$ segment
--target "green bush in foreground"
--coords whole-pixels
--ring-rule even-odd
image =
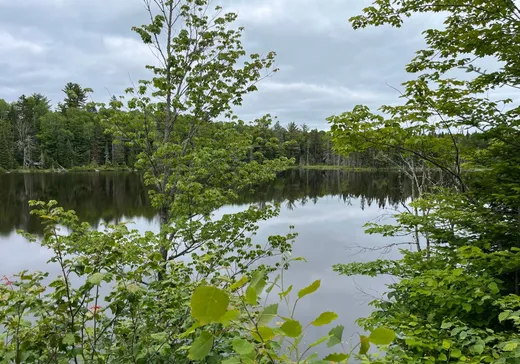
[[[79,222],[74,212],[61,209],[54,203],[32,202],[38,209],[32,211],[45,223],[45,234],[40,244],[54,252],[48,266],[60,269],[59,277],[51,277],[49,273],[23,271],[13,277],[4,277],[0,286],[0,363],[189,363],[195,361],[210,363],[308,363],[345,362],[359,346],[359,355],[365,358],[370,344],[388,345],[394,337],[393,331],[378,327],[367,337],[362,336],[359,344],[345,348],[342,343],[343,326],[332,327],[328,334],[305,348],[300,345],[305,332],[314,327],[329,325],[339,317],[333,312],[317,313],[313,322],[299,322],[295,317],[296,302],[319,289],[320,280],[298,291],[296,301],[292,303],[290,297],[293,286],[284,287],[283,272],[294,259],[284,258],[280,266],[281,272],[271,283],[267,279],[273,268],[263,267],[249,272],[250,262],[271,254],[295,235],[271,237],[271,243],[264,249],[256,250],[250,245],[242,248],[250,252],[242,257],[225,257],[230,252],[217,244],[202,254],[193,254],[190,260],[170,261],[165,269],[158,247],[161,238],[160,234],[131,232],[124,224],[107,226],[104,231],[95,231],[87,224]],[[280,303],[263,306],[259,304],[261,294],[276,291]],[[313,352],[318,345],[339,348],[337,353],[328,355],[321,360]],[[218,265],[209,270],[214,258],[220,256]],[[161,281],[154,278],[158,269],[163,272]],[[287,305],[286,316],[280,313],[282,304]],[[246,268],[236,270],[231,267],[235,264]]]

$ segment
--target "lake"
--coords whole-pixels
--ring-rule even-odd
[[[218,213],[227,213],[241,210],[253,203],[280,202],[282,206],[280,215],[276,218],[261,224],[255,240],[262,241],[270,235],[287,233],[292,224],[299,235],[293,248],[293,255],[305,257],[308,262],[296,262],[285,275],[286,285],[294,284],[296,291],[318,279],[322,281],[320,289],[313,295],[307,297],[298,304],[297,318],[307,322],[312,321],[321,311],[335,311],[341,316],[335,323],[345,325],[344,339],[348,340],[354,334],[354,343],[358,339],[355,334],[360,332],[354,321],[370,313],[369,302],[383,293],[387,284],[392,282],[390,277],[369,278],[340,276],[332,271],[332,264],[356,261],[367,261],[383,257],[399,257],[397,249],[383,249],[386,245],[397,242],[406,242],[406,238],[384,238],[378,235],[364,235],[364,224],[375,219],[383,218],[385,222],[392,222],[391,214],[408,200],[410,193],[410,182],[399,173],[302,170],[289,170],[272,183],[256,189],[255,193],[242,196],[240,201],[233,205],[223,207]],[[57,200],[63,208],[75,210],[81,219],[97,227],[103,222],[118,222],[131,220],[140,231],[157,231],[159,223],[155,211],[149,206],[147,192],[138,173],[99,172],[95,173],[61,173],[5,174],[0,176],[0,276],[13,274],[21,270],[49,270],[45,263],[50,256],[49,252],[17,235],[16,230],[21,229],[37,234],[41,233],[41,227],[37,219],[30,215],[28,200]],[[329,330],[325,327],[306,337],[305,341],[311,342]]]

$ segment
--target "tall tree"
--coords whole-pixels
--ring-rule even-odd
[[[264,57],[254,53],[247,57],[241,42],[242,28],[232,27],[237,14],[223,12],[221,7],[212,8],[210,0],[145,0],[145,5],[152,23],[133,28],[155,52],[160,63],[148,67],[154,74],[153,81],[140,81],[139,87],[126,90],[131,96],[127,103],[128,113],[118,113],[111,120],[114,132],[122,136],[131,145],[141,151],[137,166],[145,171],[145,182],[154,188],[151,197],[152,205],[159,210],[162,242],[161,253],[163,261],[172,260],[200,249],[214,238],[207,235],[214,227],[213,223],[194,220],[194,216],[210,217],[213,211],[234,198],[237,190],[274,177],[276,172],[286,167],[285,161],[271,160],[248,162],[250,149],[254,146],[251,136],[233,116],[232,107],[241,105],[244,95],[255,90],[257,82],[273,72],[274,53],[270,52]],[[214,259],[218,259],[229,249],[241,249],[236,244],[250,244],[239,238],[231,246],[217,244]],[[232,119],[232,123],[211,125],[219,117]],[[263,218],[269,209],[256,212],[255,219]],[[243,216],[237,223],[250,224]],[[113,101],[112,106],[124,106],[118,101]],[[159,277],[166,272],[161,270]]]
[[[0,119],[0,168],[6,169],[10,169],[14,167],[14,142],[11,124],[8,120],[4,120]]]
[[[86,89],[82,88],[78,83],[68,82],[62,91],[66,94],[65,98],[61,107],[62,109],[77,108],[81,108],[85,107],[87,99],[87,92],[91,91],[90,89]]]

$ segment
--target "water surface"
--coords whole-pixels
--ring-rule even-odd
[[[235,204],[223,207],[219,213],[227,213],[241,210],[253,203],[281,202],[282,206],[280,215],[276,218],[261,224],[256,240],[263,241],[271,234],[286,234],[292,224],[299,235],[293,250],[293,255],[305,257],[308,263],[298,262],[285,274],[287,285],[293,284],[296,290],[309,284],[318,278],[323,282],[317,293],[304,299],[298,304],[297,317],[303,321],[311,321],[322,311],[335,311],[341,316],[337,323],[345,325],[345,333],[347,338],[359,331],[354,321],[370,313],[367,303],[384,292],[386,284],[392,282],[390,277],[367,278],[339,276],[332,271],[332,264],[376,259],[382,256],[397,257],[399,252],[380,248],[397,240],[363,233],[363,225],[369,221],[391,215],[409,196],[410,184],[403,176],[396,173],[383,173],[291,170],[285,173],[272,183],[258,188],[252,193],[244,194]],[[95,226],[103,222],[134,221],[135,227],[142,231],[158,231],[158,219],[154,210],[149,206],[147,193],[139,174],[135,173],[101,173],[11,174],[0,175],[0,275],[10,275],[21,270],[49,270],[45,263],[50,256],[48,251],[34,244],[30,244],[15,233],[18,228],[37,234],[41,233],[41,227],[37,219],[29,214],[28,200],[57,200],[65,209],[74,209],[81,219]],[[328,331],[317,329],[304,340],[311,342]]]

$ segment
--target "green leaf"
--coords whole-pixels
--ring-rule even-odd
[[[477,344],[472,347],[472,351],[479,355],[482,354],[485,348],[486,347],[482,344]]]
[[[278,304],[274,304],[266,307],[260,316],[258,320],[258,325],[263,326],[264,326],[268,324],[277,316],[278,308]]]
[[[241,361],[239,357],[230,357],[232,358],[228,358],[222,361],[221,364],[241,364]]]
[[[330,338],[327,344],[327,348],[328,346],[329,348],[341,343],[342,341],[342,337],[344,329],[344,325],[338,325],[330,330],[328,334]]]
[[[300,299],[307,295],[314,293],[320,286],[321,282],[320,280],[317,280],[308,286],[302,289],[298,292],[298,298]]]
[[[274,287],[275,287],[279,280],[280,280],[281,276],[282,275],[278,274],[275,279],[273,283],[266,289],[266,293],[270,293]]]
[[[197,321],[186,331],[179,336],[182,338],[187,337],[189,335],[194,332],[195,332],[196,329],[200,327],[200,323]]]
[[[242,276],[241,279],[236,282],[229,287],[230,290],[233,291],[234,291],[244,286],[249,280],[247,276]]]
[[[292,258],[291,261],[302,261],[307,262],[307,260],[303,257],[295,257],[297,258]]]
[[[441,329],[447,329],[453,326],[454,325],[450,322],[443,322],[441,326]]]
[[[209,286],[200,286],[195,289],[191,299],[192,316],[199,321],[202,326],[209,323],[216,322],[226,313],[229,302],[229,297],[225,292],[215,287]]]
[[[339,362],[347,360],[350,356],[348,354],[340,353],[332,353],[334,354],[330,354],[324,358],[322,359],[326,361]]]
[[[508,352],[514,351],[518,346],[518,343],[514,342],[510,342],[505,345],[502,350]]]
[[[363,335],[360,335],[360,349],[359,354],[362,355],[366,354],[370,348],[370,343],[369,338]]]
[[[497,283],[493,282],[492,282],[488,284],[488,288],[489,288],[491,293],[495,294],[500,292],[499,288],[498,287]]]
[[[246,290],[245,297],[245,302],[249,304],[250,305],[256,305],[257,303],[257,298],[258,296],[254,287],[250,285]]]
[[[74,345],[75,343],[75,335],[71,333],[67,333],[63,338],[62,340],[63,344],[68,345]]]
[[[289,337],[290,337],[294,338],[299,336],[302,332],[302,326],[298,321],[294,320],[288,320],[279,328]]]
[[[287,290],[283,291],[280,294],[279,292],[280,299],[284,298],[285,297],[292,291],[293,287],[293,285],[290,285]]]
[[[377,345],[388,345],[393,341],[395,337],[395,332],[387,328],[381,327],[372,331],[369,337],[370,342],[371,342]]]
[[[276,335],[276,333],[272,328],[265,326],[259,326],[257,332],[253,332],[252,335],[255,340],[259,342],[268,342],[274,339]]]
[[[326,325],[330,323],[338,318],[337,314],[333,312],[323,312],[320,316],[310,323],[314,326],[321,326]]]
[[[95,285],[100,285],[104,277],[104,274],[97,272],[99,273],[95,273],[88,277],[87,281],[92,284]]]
[[[131,294],[135,294],[140,291],[141,291],[142,288],[137,284],[135,283],[131,284],[130,284],[126,287],[129,293],[130,292]]]
[[[458,349],[454,349],[450,351],[450,356],[454,358],[460,358],[462,355],[461,351]]]
[[[331,337],[327,335],[328,336],[325,336],[317,340],[311,344],[310,343],[309,348],[311,348],[317,346],[326,341]]]
[[[168,333],[166,332],[160,332],[158,333],[154,333],[149,336],[154,340],[159,341],[161,341],[162,342],[167,340],[168,336]]]
[[[210,352],[213,346],[214,338],[212,334],[203,330],[200,335],[193,343],[189,351],[188,358],[192,360],[201,360],[205,358]]]
[[[510,314],[510,312],[506,311],[501,313],[500,313],[498,317],[499,321],[501,322],[508,318]]]
[[[247,355],[253,352],[254,350],[254,345],[247,341],[247,340],[237,337],[232,340],[232,345],[233,349],[237,354],[242,355]]]
[[[224,326],[228,326],[230,322],[237,319],[240,315],[240,311],[235,309],[234,310],[230,310],[226,311],[224,315],[220,317],[220,319],[216,322],[223,324]]]
[[[266,284],[265,277],[265,271],[254,271],[252,277],[250,284],[246,290],[245,299],[246,303],[252,305],[256,305],[258,296],[260,295],[264,288]]]
[[[251,281],[250,286],[254,287],[255,290],[257,295],[260,295],[266,285],[265,276],[265,271],[261,270],[253,272]]]

